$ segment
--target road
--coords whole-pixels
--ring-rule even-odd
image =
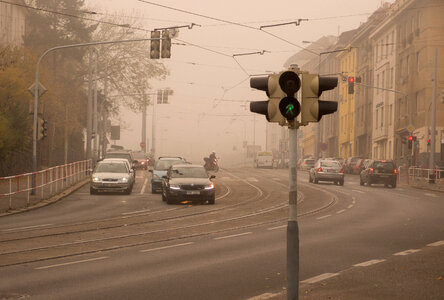
[[[246,169],[219,170],[215,181],[217,189],[216,205],[193,205],[189,203],[166,205],[158,194],[151,195],[148,172],[139,172],[132,195],[89,195],[89,187],[85,186],[58,202],[39,209],[0,218],[0,299],[28,298],[33,299],[250,299],[284,299],[286,282],[286,225],[288,194],[288,170]],[[377,186],[360,186],[356,176],[346,176],[345,186],[335,186],[329,183],[309,184],[307,173],[299,172],[298,177],[300,244],[300,299],[327,299],[332,295],[341,299],[440,299],[444,293],[443,281],[439,279],[444,269],[444,242],[443,194],[400,186],[394,189]],[[427,267],[417,270],[417,266],[427,262]]]

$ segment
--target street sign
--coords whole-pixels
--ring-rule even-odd
[[[320,147],[321,151],[325,151],[329,148],[328,147],[327,143],[321,143]]]
[[[415,129],[415,127],[411,124],[409,124],[406,128],[409,132],[413,132]]]
[[[38,86],[38,93],[39,93],[38,97],[40,98],[47,90],[39,81]],[[35,83],[33,83],[28,89],[28,91],[33,95],[31,96],[35,97]]]

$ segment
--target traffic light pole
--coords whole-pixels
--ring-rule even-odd
[[[287,229],[287,300],[298,300],[299,288],[299,234],[297,218],[297,128],[289,128],[289,215]]]

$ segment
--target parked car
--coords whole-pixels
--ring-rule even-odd
[[[181,157],[159,157],[154,164],[153,169],[148,171],[152,173],[151,184],[152,188],[152,192],[153,194],[161,191],[162,189],[162,177],[167,174],[168,169],[171,165],[178,164],[183,164],[187,163],[185,159]]]
[[[308,171],[312,168],[314,167],[315,161],[314,159],[310,158],[306,158],[305,160],[304,158],[300,165],[300,170],[303,170]]]
[[[170,166],[168,170],[167,174],[163,176],[162,187],[162,200],[170,204],[182,201],[204,202],[208,202],[208,204],[215,204],[215,186],[211,179],[215,178],[215,175],[209,175],[203,166],[199,165],[185,164],[178,164]]]
[[[97,164],[92,174],[90,182],[90,194],[95,194],[99,192],[117,192],[115,191],[124,192],[129,195],[132,190],[132,179],[131,181],[132,173],[131,175],[132,170],[129,168],[127,163],[122,161],[101,161],[97,163]]]
[[[368,163],[369,159],[359,159],[355,165],[353,167],[352,174],[359,175],[362,170],[366,168],[365,167],[366,163]]]
[[[258,152],[255,159],[256,167],[259,168],[273,168],[274,162],[273,156],[272,152]]]
[[[133,152],[133,157],[136,162],[135,165],[135,169],[140,169],[147,170],[148,168],[148,158],[145,152]]]
[[[320,181],[328,181],[338,185],[344,185],[344,171],[342,167],[338,161],[334,160],[319,159],[316,163],[313,168],[310,169],[309,176],[309,181],[310,183],[314,182],[316,185]]]
[[[346,159],[345,164],[344,170],[346,174],[351,174],[353,173],[353,169],[354,167],[361,158],[362,160],[362,157],[350,157]]]
[[[393,188],[396,188],[398,171],[393,161],[389,160],[370,160],[367,164],[365,169],[360,173],[360,185],[366,184],[369,186],[372,184],[384,184],[387,188],[389,185]]]

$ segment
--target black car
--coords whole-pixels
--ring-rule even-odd
[[[161,178],[163,178],[162,185],[162,200],[167,202],[169,204],[185,201],[200,202],[207,202],[210,204],[215,204],[215,184],[210,180],[216,177],[214,175],[210,176],[209,175],[203,166],[199,165],[185,164],[179,164],[175,165],[172,165],[168,170],[166,175]]]
[[[396,188],[398,171],[393,161],[389,160],[370,160],[366,165],[365,169],[361,171],[360,176],[360,185],[366,184],[369,186],[372,184],[384,184],[387,188],[389,185],[393,188]]]

